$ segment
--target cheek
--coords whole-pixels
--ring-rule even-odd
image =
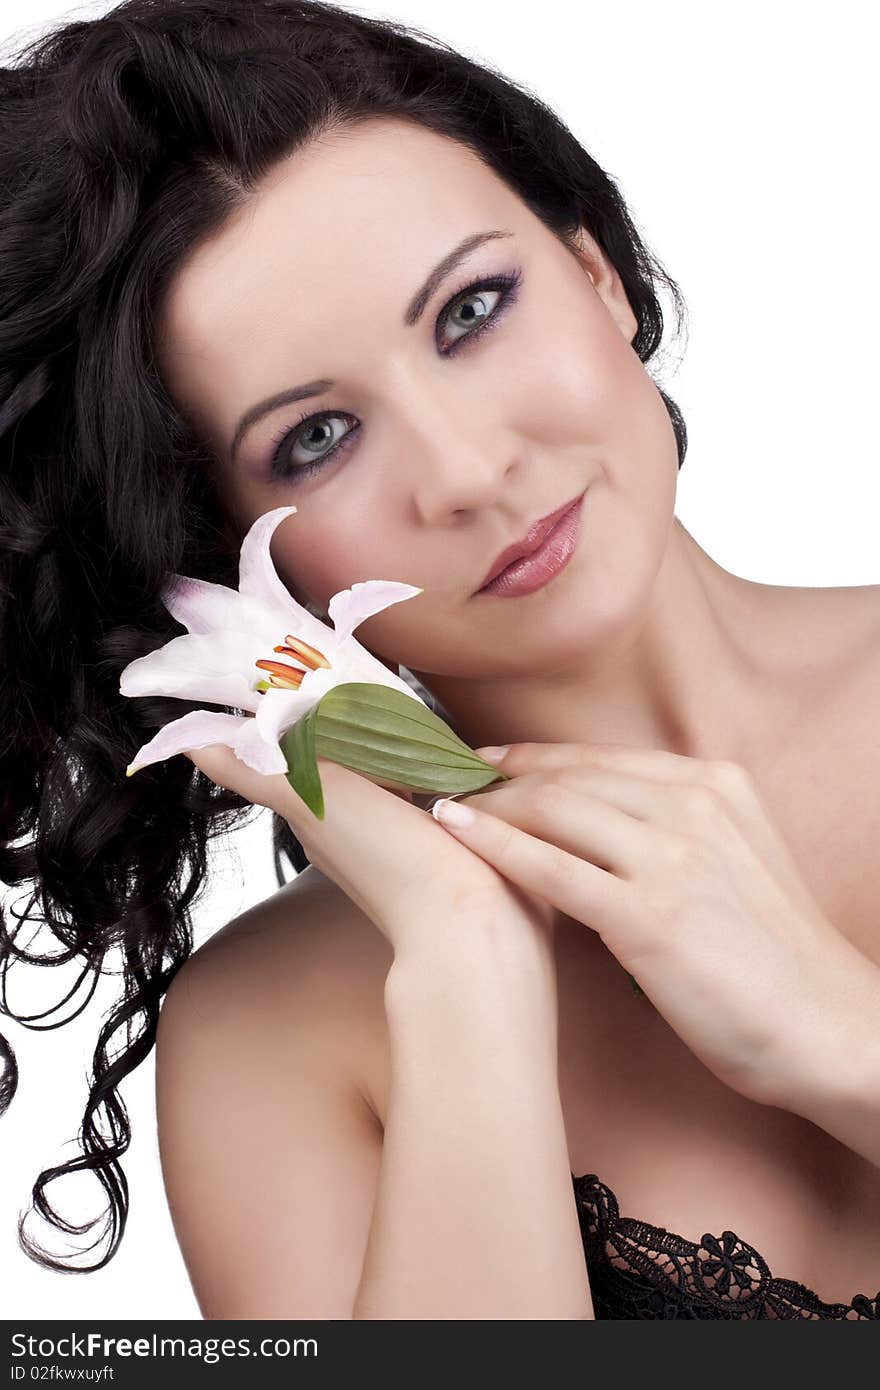
[[[272,549],[276,568],[287,586],[300,602],[309,600],[326,612],[329,601],[334,594],[356,582],[372,579],[396,579],[401,577],[384,571],[389,567],[382,559],[382,545],[361,518],[347,526],[337,515],[332,525],[322,526],[315,523],[302,540],[290,539],[285,546]],[[308,514],[308,501],[301,506],[303,522]]]
[[[601,462],[602,472],[637,504],[641,498],[652,515],[664,515],[674,499],[678,457],[672,424],[655,383],[609,313],[604,309],[584,315],[576,330],[569,319],[570,337],[536,359],[536,370],[541,370],[530,397],[535,403],[534,436],[562,446],[586,446]]]
[[[572,309],[543,324],[539,333],[532,337],[529,355],[508,385],[508,401],[524,432],[536,441],[558,446],[597,445],[604,454],[625,443],[632,426],[632,416],[650,408],[646,387],[652,389],[641,364],[607,312],[584,306],[581,298]]]

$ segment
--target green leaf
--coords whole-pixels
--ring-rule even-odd
[[[318,706],[314,706],[310,711],[288,730],[280,743],[288,764],[287,778],[294,789],[319,820],[324,820],[324,808],[323,791],[316,759],[315,726]]]
[[[477,790],[495,781],[508,778],[497,767],[484,761],[454,733],[448,724],[421,702],[382,684],[366,682],[348,682],[329,690],[316,707],[316,754],[375,777],[400,783],[415,790],[453,794]]]
[[[290,782],[318,817],[323,820],[323,800],[316,758],[322,757],[382,781],[394,782],[414,790],[452,795],[476,791],[498,780],[510,780],[497,767],[483,760],[438,716],[422,702],[377,682],[345,682],[329,690],[309,713],[283,735],[279,743],[288,763]]]

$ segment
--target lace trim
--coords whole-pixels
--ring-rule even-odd
[[[728,1229],[718,1236],[705,1232],[699,1244],[633,1218],[621,1217],[616,1196],[594,1173],[572,1178],[597,1319],[789,1319],[880,1320],[880,1289],[873,1299],[858,1293],[849,1304],[823,1302],[814,1292],[798,1282],[772,1276],[760,1253]]]

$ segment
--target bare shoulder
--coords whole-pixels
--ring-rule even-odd
[[[847,643],[854,656],[865,668],[876,672],[880,666],[880,584],[834,588],[828,591],[831,596],[829,607],[829,618],[838,620],[842,640]]]
[[[826,639],[832,672],[836,678],[832,687],[844,702],[848,720],[852,720],[854,733],[864,728],[862,718],[876,722],[876,705],[880,690],[880,584],[829,589],[825,608],[822,613],[822,630],[817,636],[818,640]]]
[[[381,1164],[382,1128],[369,1097],[370,1080],[384,1045],[384,982],[393,952],[383,936],[327,879],[310,867],[272,897],[239,915],[189,958],[173,980],[160,1014],[156,1052],[156,1099],[160,1160],[170,1212],[183,1259],[204,1318],[351,1318],[359,1285]]]
[[[880,584],[875,585],[777,590],[782,600],[774,606],[774,620],[767,639],[779,655],[780,688],[790,692],[785,706],[791,746],[798,756],[805,747],[813,764],[823,755],[827,757],[828,786],[837,786],[851,797],[865,777],[877,775],[876,711],[880,690]]]
[[[284,1058],[291,1035],[308,1029],[313,1047],[322,1047],[334,1067],[348,1069],[351,1081],[374,1111],[375,1078],[387,1045],[384,1006],[384,984],[394,954],[388,940],[335,883],[311,864],[278,892],[232,919],[188,959],[172,985],[177,1008],[203,1014],[208,1010],[234,1016],[279,1045],[275,1057]]]
[[[861,688],[868,700],[863,700],[866,715],[869,711],[876,721],[876,704],[880,691],[880,584],[865,587],[854,591],[859,596],[855,603],[861,632],[861,653],[859,668],[862,678],[868,684]]]
[[[780,602],[776,606],[780,631],[787,631],[805,661],[811,659],[818,669],[823,665],[830,672],[838,671],[842,674],[868,668],[871,663],[876,670],[880,657],[880,584],[856,586],[836,586],[788,589],[781,586],[767,586],[767,593],[779,595]]]
[[[834,717],[848,704],[856,714],[860,702],[875,700],[880,676],[880,584],[856,586],[816,587],[761,586],[755,629],[761,631],[768,671],[777,688],[788,690],[793,696],[793,706],[799,706],[811,720],[827,713]]]

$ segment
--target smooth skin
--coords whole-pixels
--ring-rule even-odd
[[[414,583],[425,592],[366,621],[356,636],[379,657],[416,673],[469,744],[570,745],[573,768],[584,750],[610,744],[739,768],[762,795],[767,835],[793,856],[831,957],[835,929],[873,973],[880,965],[872,859],[880,827],[868,801],[880,761],[871,719],[880,687],[878,587],[810,590],[755,584],[716,565],[674,516],[677,458],[671,425],[655,385],[631,347],[636,322],[614,268],[585,230],[576,255],[564,248],[504,184],[465,148],[404,122],[378,119],[327,137],[280,163],[245,208],[188,259],[162,306],[160,356],[171,394],[213,448],[233,547],[262,512],[290,502],[299,507],[273,537],[273,560],[292,593],[321,613],[333,592],[370,577]],[[591,1316],[567,1169],[604,1175],[633,1214],[691,1237],[730,1226],[754,1242],[778,1274],[803,1280],[829,1299],[877,1289],[880,1240],[880,1171],[837,1127],[738,1092],[708,1066],[695,1036],[678,1036],[671,981],[658,955],[652,1000],[636,1000],[615,953],[564,903],[551,920],[495,878],[471,876],[487,860],[395,793],[335,768],[372,796],[370,815],[309,832],[296,806],[285,810],[316,866],[214,938],[183,969],[163,1008],[158,1054],[160,1142],[174,1220],[206,1316]],[[566,569],[540,591],[515,600],[475,594],[492,559],[534,521],[586,489],[580,544]],[[320,415],[288,441],[287,461],[306,462],[352,429],[351,443],[310,477],[270,477],[273,441],[306,410]],[[403,311],[430,268],[466,237],[496,229],[430,297],[418,324],[403,324]],[[259,399],[321,377],[338,385],[266,415],[229,451],[240,418]],[[453,301],[462,284],[520,270],[517,299],[499,310],[496,290]],[[461,303],[499,320],[452,356],[444,351],[462,333]],[[223,785],[245,786],[221,750],[200,750],[192,759]],[[453,874],[411,873],[443,862],[440,841],[461,851]],[[503,1215],[512,1209],[540,1214],[519,1233]],[[778,1029],[802,1031],[783,994]],[[746,911],[746,927],[763,946],[761,914]],[[251,787],[242,794],[272,806],[277,791]],[[556,986],[547,979],[545,941],[552,941]],[[657,814],[680,806],[671,782]],[[560,833],[547,819],[532,824],[539,838]]]
[[[497,761],[511,779],[481,794],[436,803],[432,812],[449,831],[507,879],[598,934],[689,1048],[721,1082],[748,1099],[791,1109],[815,1119],[880,1168],[880,971],[825,917],[771,819],[751,775],[734,762],[704,762],[662,750],[634,749],[623,745],[522,744],[506,750]],[[838,1112],[850,1118],[839,1128]]]
[[[211,939],[174,980],[159,1020],[157,1098],[161,1157],[175,1226],[204,1317],[431,1318],[589,1318],[592,1306],[569,1177],[565,1131],[556,1077],[557,1017],[552,914],[503,880],[410,801],[338,765],[318,759],[327,802],[324,821],[315,820],[282,775],[265,777],[243,767],[229,750],[213,746],[189,755],[212,779],[289,818],[313,864],[284,890]],[[395,1055],[394,1088],[384,1136],[354,1078],[352,1058],[363,1050],[365,1022],[375,1038],[380,1014]],[[493,1201],[486,1202],[486,1176],[497,1164],[499,1134],[515,1145],[515,1161],[493,1181]],[[524,1186],[536,1193],[518,1221],[508,1217]],[[347,889],[342,912],[321,887],[339,880]],[[424,865],[438,886],[426,895]]]

